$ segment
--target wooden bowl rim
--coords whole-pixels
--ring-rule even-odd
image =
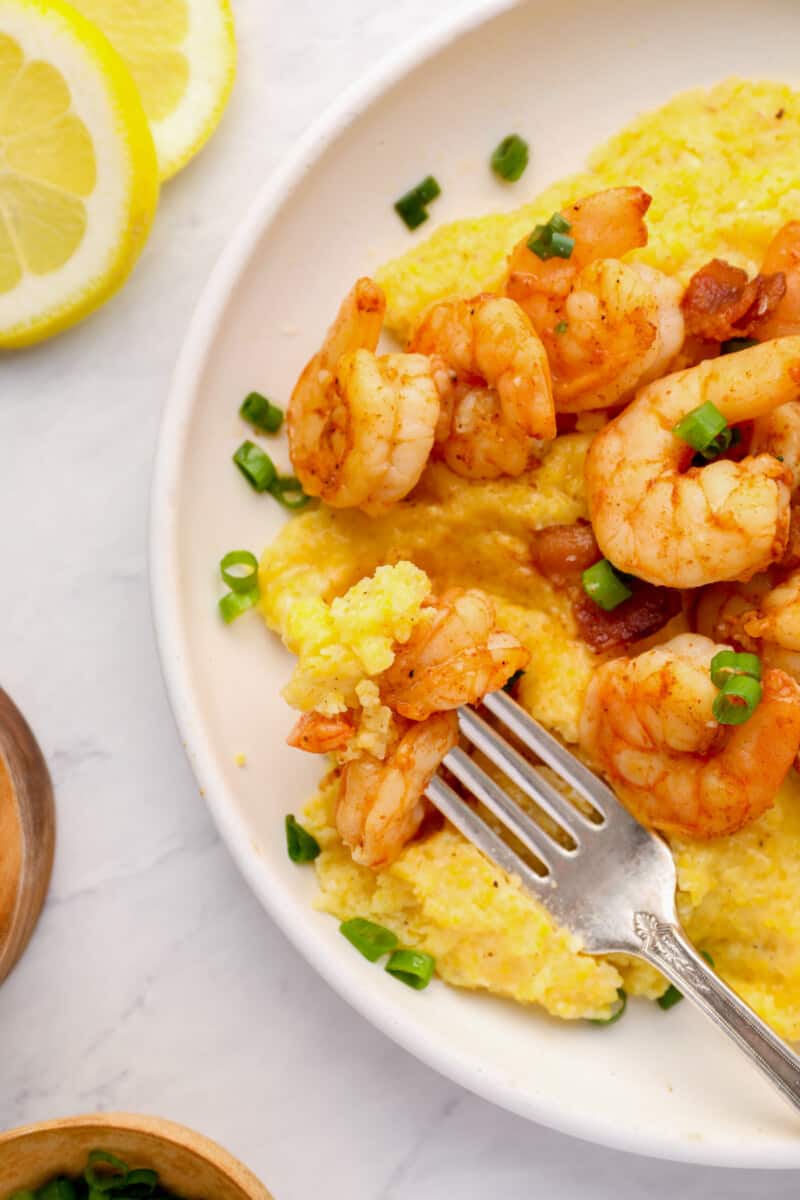
[[[21,1144],[34,1134],[73,1129],[89,1133],[95,1130],[119,1130],[147,1135],[162,1142],[188,1151],[223,1173],[252,1200],[274,1200],[265,1185],[239,1160],[213,1140],[187,1127],[163,1118],[148,1115],[117,1112],[80,1115],[29,1124],[0,1133],[0,1148]]]

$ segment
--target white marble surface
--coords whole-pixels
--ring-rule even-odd
[[[319,1193],[336,1200],[438,1200],[443,1196],[596,1197],[794,1197],[798,1183],[787,1173],[723,1172],[648,1162],[572,1141],[502,1113],[445,1081],[395,1047],[343,1004],[287,944],[248,891],[216,835],[184,760],[164,693],[151,628],[146,571],[147,506],[153,447],[170,373],[196,297],[231,228],[266,173],[343,86],[420,27],[462,7],[460,0],[336,0],[234,0],[241,51],[240,76],[231,107],[213,144],[165,192],[156,228],[139,268],[124,293],[84,326],[53,343],[0,362],[0,561],[2,565],[1,681],[31,719],[52,766],[59,811],[58,853],[50,901],[27,957],[0,993],[0,1127],[96,1109],[148,1110],[192,1125],[225,1143],[261,1175],[280,1200],[308,1200]]]

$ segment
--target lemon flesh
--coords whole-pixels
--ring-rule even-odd
[[[234,81],[236,58],[233,19],[228,0],[74,0],[73,5],[100,28],[127,64],[137,84],[154,137],[162,181],[172,176],[196,154],[218,125]]]
[[[158,200],[158,168],[148,124],[130,73],[102,35],[62,0],[0,0],[0,349],[26,345],[62,330],[102,303],[125,280],[145,242]]]

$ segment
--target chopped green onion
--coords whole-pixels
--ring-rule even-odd
[[[705,950],[701,950],[700,953],[701,955],[708,963],[713,969],[716,969],[714,960],[710,953]]]
[[[550,256],[556,256],[565,259],[570,258],[575,244],[575,239],[566,234],[554,232],[551,239],[550,248]]]
[[[711,401],[707,401],[686,415],[678,424],[673,427],[673,433],[696,450],[700,452],[707,450],[718,436],[728,427],[726,419],[717,407]]]
[[[710,668],[711,681],[719,688],[723,687],[729,678],[736,675],[745,675],[757,680],[761,680],[762,666],[758,655],[752,653],[723,650],[715,654],[711,661]]]
[[[508,182],[516,182],[522,175],[527,166],[529,159],[529,150],[528,143],[516,134],[512,134],[505,137],[495,149],[490,160],[492,169],[497,175]]]
[[[248,592],[258,585],[258,560],[251,552],[244,550],[235,550],[225,554],[220,563],[220,570],[223,581],[235,592],[239,593]],[[230,569],[239,566],[249,568],[246,574],[236,574]]]
[[[23,1189],[14,1192],[7,1200],[36,1200],[35,1193],[27,1189]]]
[[[724,355],[736,352],[759,344],[758,339],[743,337],[735,337],[722,342],[720,346],[720,353]]]
[[[252,588],[245,592],[228,592],[218,602],[219,610],[225,623],[230,624],[238,617],[258,604],[259,598],[258,588]]]
[[[321,847],[315,838],[297,822],[293,814],[287,814],[285,821],[285,829],[288,855],[292,862],[299,864],[312,861],[317,858],[321,851]]]
[[[353,918],[340,924],[340,931],[347,940],[366,958],[371,962],[375,962],[384,955],[395,949],[398,944],[398,938],[392,931],[380,925],[363,918]]]
[[[421,990],[429,985],[435,969],[435,959],[427,953],[410,950],[397,950],[391,956],[385,968],[387,972],[407,985],[417,990]]]
[[[698,465],[702,465],[703,460],[707,462],[717,458],[728,451],[731,447],[739,443],[741,439],[741,434],[739,428],[726,427],[718,436],[713,439],[705,449],[698,451],[698,456],[701,461]]]
[[[612,611],[633,594],[631,590],[606,559],[601,560],[583,571],[581,577],[584,590],[589,597],[605,611]]]
[[[156,1172],[147,1168],[140,1168],[129,1171],[126,1179],[124,1194],[125,1200],[132,1200],[139,1197],[148,1197],[152,1195],[158,1184],[158,1176]]]
[[[656,1001],[658,1005],[662,1010],[666,1011],[673,1007],[678,1003],[684,999],[683,995],[674,985],[670,984],[666,990]]]
[[[612,1014],[607,1018],[590,1019],[590,1023],[601,1026],[608,1026],[612,1025],[621,1019],[627,1007],[627,992],[622,988],[618,988],[618,1005]]]
[[[574,238],[566,236],[572,225],[559,213],[554,213],[546,224],[535,227],[527,242],[527,247],[543,261],[553,257],[570,258],[574,246]]]
[[[422,182],[399,198],[394,205],[395,210],[410,230],[415,229],[429,217],[425,207],[440,195],[441,190],[438,183],[433,176],[428,175]]]
[[[293,511],[298,511],[306,507],[313,498],[305,494],[300,483],[295,476],[290,477],[276,477],[269,489],[271,495],[286,508]]]
[[[276,479],[277,475],[276,469],[270,457],[259,447],[249,440],[242,443],[233,455],[233,461],[257,493],[269,490]]]
[[[520,679],[524,676],[525,672],[523,669],[519,669],[512,674],[503,686],[503,690],[508,693],[511,693]]]
[[[38,1189],[36,1193],[36,1200],[76,1200],[77,1194],[75,1184],[71,1179],[64,1177],[58,1177],[50,1181]],[[118,1178],[109,1186],[119,1186]],[[103,1187],[99,1192],[107,1191],[109,1187]]]
[[[84,1171],[84,1179],[94,1191],[106,1192],[124,1186],[129,1170],[127,1163],[123,1161],[108,1151],[98,1149],[90,1151],[87,1165]]]
[[[716,720],[722,725],[740,725],[747,721],[761,701],[762,689],[759,681],[747,675],[734,675],[725,682],[714,701],[712,711]]]
[[[267,397],[257,392],[250,392],[239,409],[240,416],[255,428],[268,433],[277,433],[281,427],[284,419],[284,413],[278,406],[273,404]]]
[[[561,319],[554,328],[554,334],[561,335],[567,331],[569,326],[567,321]]]

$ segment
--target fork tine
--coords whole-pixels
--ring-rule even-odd
[[[607,820],[627,814],[613,792],[593,773],[580,762],[506,693],[500,691],[484,696],[483,705],[576,791]],[[590,827],[597,828],[593,823],[584,818]]]
[[[553,853],[568,857],[572,852],[557,843],[519,807],[491,777],[460,748],[456,748],[445,757],[444,764],[504,825],[515,836],[551,870]]]
[[[580,830],[597,830],[597,825],[581,812],[553,787],[512,747],[507,743],[484,721],[469,708],[461,708],[458,713],[461,728],[466,737],[479,749],[573,838],[576,843],[580,843]]]
[[[511,876],[517,876],[527,888],[540,895],[551,883],[551,879],[537,874],[521,857],[487,826],[483,819],[441,778],[435,774],[428,785],[425,793],[439,811],[471,842],[490,860]]]

